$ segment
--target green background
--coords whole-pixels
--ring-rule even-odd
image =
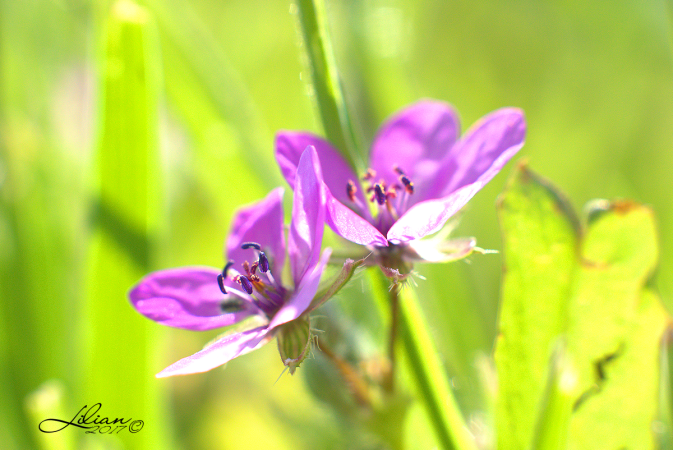
[[[194,352],[217,334],[164,329],[144,319],[129,306],[124,294],[145,271],[193,264],[221,266],[224,239],[234,210],[284,183],[273,160],[273,135],[279,129],[319,130],[299,46],[300,40],[290,1],[146,1],[141,25],[144,47],[123,44],[112,50],[104,44],[110,32],[110,4],[81,0],[1,0],[0,5],[0,405],[0,442],[3,448],[67,448],[70,439],[92,448],[201,448],[321,448],[376,448],[374,442],[344,426],[330,408],[311,394],[301,370],[274,383],[282,369],[274,344],[206,374],[157,380],[154,374],[178,359]],[[673,305],[673,209],[670,201],[673,190],[673,79],[669,11],[664,1],[326,1],[332,40],[360,147],[366,150],[379,124],[393,112],[422,97],[442,99],[455,105],[466,128],[484,114],[503,106],[518,106],[527,113],[528,138],[517,158],[527,158],[532,168],[561,187],[577,210],[592,198],[629,198],[652,206],[658,216],[662,257],[655,284],[669,310]],[[500,284],[500,255],[476,255],[467,262],[416,268],[426,279],[418,287],[438,347],[468,421],[475,427],[487,427],[481,368],[493,349]],[[103,403],[102,414],[145,420],[141,433],[91,437],[71,428],[45,438],[36,425],[52,415],[48,379],[68,420],[83,404]],[[357,344],[363,354],[374,354],[385,338],[369,298],[361,294],[364,277],[333,301],[345,326],[363,331]],[[501,249],[494,203],[507,175],[501,174],[475,197],[463,213],[456,235],[474,235],[482,248]],[[104,109],[103,87],[117,57],[148,64],[137,98],[122,98],[116,108]],[[141,183],[140,200],[120,207],[133,226],[114,243],[101,236],[100,192],[124,193]],[[409,448],[427,448],[434,443],[420,408],[413,406],[407,422]],[[118,169],[98,153],[129,152]],[[122,123],[112,137],[103,138],[115,117]],[[147,128],[130,119],[127,136],[123,118],[147,118]],[[119,243],[135,242],[140,256]],[[328,390],[334,386],[315,382],[313,389]],[[142,174],[128,175],[125,167],[138,167]],[[138,135],[157,145],[139,145]]]

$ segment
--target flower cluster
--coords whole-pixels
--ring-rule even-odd
[[[500,109],[484,117],[461,137],[459,121],[454,110],[445,103],[427,100],[411,105],[391,118],[381,127],[372,144],[368,169],[359,177],[330,143],[309,133],[284,131],[277,134],[276,157],[282,173],[293,191],[292,217],[286,239],[283,225],[282,188],[275,189],[265,199],[237,211],[227,242],[224,269],[189,267],[154,272],[142,279],[129,293],[131,303],[141,314],[164,325],[199,331],[228,327],[235,330],[227,332],[199,352],[175,363],[159,373],[158,377],[204,372],[255,349],[277,336],[282,362],[293,372],[305,358],[311,341],[309,313],[345,284],[361,261],[347,260],[340,273],[322,296],[317,294],[321,277],[331,255],[330,248],[321,252],[324,223],[344,239],[367,247],[387,274],[408,272],[411,262],[421,260],[439,262],[466,256],[474,249],[474,238],[446,245],[425,237],[435,233],[489,181],[523,145],[526,127],[522,111],[511,108]],[[284,284],[282,276],[287,251],[292,281]]]

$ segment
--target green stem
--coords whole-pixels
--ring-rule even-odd
[[[467,450],[476,450],[476,445],[468,430],[453,393],[431,336],[414,291],[408,287],[400,292],[400,333],[409,364],[409,368],[414,377],[423,402],[441,443],[446,449]]]
[[[332,49],[326,22],[325,6],[322,0],[296,0],[297,15],[301,29],[304,47],[313,85],[313,91],[326,137],[332,143],[354,168],[358,169],[357,165],[361,165],[362,159],[358,154],[352,126],[346,106]]]
[[[457,403],[450,388],[447,377],[432,339],[429,333],[429,328],[422,314],[420,305],[414,291],[408,287],[400,291],[400,334],[406,354],[410,371],[413,375],[422,400],[429,415],[433,426],[442,445],[445,449],[466,450],[476,450],[476,445],[467,428]]]
[[[412,289],[406,287],[398,292],[399,308],[399,337],[403,346],[409,371],[413,378],[419,393],[419,400],[423,403],[441,446],[447,450],[476,450],[476,445],[468,430],[449,385],[449,382],[426,323],[416,296]],[[385,295],[389,281],[378,269],[371,269],[369,273],[369,279],[373,288],[373,294],[381,314],[387,314],[390,299]]]
[[[320,343],[320,349],[325,356],[335,365],[345,382],[348,386],[353,397],[358,405],[372,409],[372,403],[366,383],[360,374],[346,361],[337,355],[323,342]]]
[[[389,291],[389,304],[391,315],[388,355],[390,365],[382,386],[389,392],[394,392],[394,386],[396,360],[395,351],[397,336],[399,333],[399,290],[397,287]]]

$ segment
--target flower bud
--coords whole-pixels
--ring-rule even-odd
[[[280,330],[277,336],[279,352],[284,365],[288,367],[290,374],[294,374],[295,370],[301,364],[308,354],[310,347],[310,343],[311,337],[309,321],[309,317],[300,317],[281,326]]]

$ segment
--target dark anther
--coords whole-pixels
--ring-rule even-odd
[[[355,193],[357,192],[357,188],[352,180],[348,180],[346,191],[350,201],[354,202],[355,200]]]
[[[393,168],[393,169],[397,174],[402,176],[405,175],[404,171],[398,166],[396,164]]]
[[[253,242],[246,242],[241,245],[242,250],[243,249],[246,249],[253,248],[257,250],[261,250],[261,246],[257,243]]]
[[[262,273],[264,273],[268,272],[269,268],[269,262],[264,252],[260,252],[259,257],[259,268]]]
[[[380,184],[376,184],[374,187],[374,196],[379,205],[384,205],[386,201],[386,196],[383,189]]]
[[[374,169],[369,168],[366,173],[363,177],[363,180],[370,180],[374,179],[376,175],[376,171],[372,170]]]
[[[414,186],[413,184],[406,175],[400,175],[400,180],[403,184],[406,192],[409,194],[413,194],[414,190]]]
[[[240,283],[243,288],[248,294],[252,294],[253,290],[253,287],[251,281],[245,276],[240,276],[236,277],[236,281]]]
[[[223,270],[222,274],[224,278],[226,278],[228,270],[234,265],[234,261],[230,260],[226,263],[226,264]]]
[[[227,294],[227,292],[224,285],[224,278],[223,274],[218,274],[217,278],[218,284],[220,289],[223,294]]]

